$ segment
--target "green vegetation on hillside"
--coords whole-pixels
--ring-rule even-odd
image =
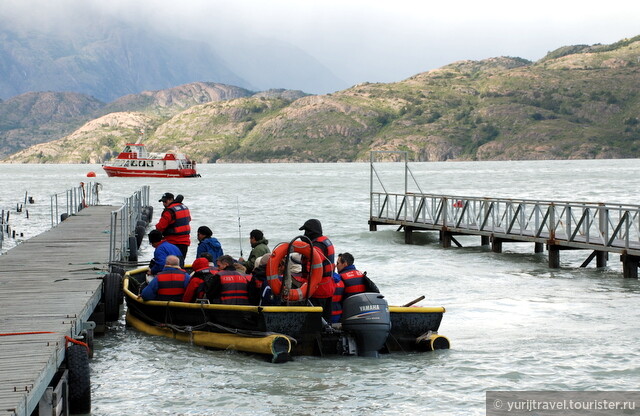
[[[363,83],[343,91],[321,96],[307,96],[280,91],[194,105],[187,100],[186,108],[170,113],[157,112],[157,101],[149,103],[145,97],[128,100],[149,117],[136,124],[147,131],[146,143],[153,152],[180,149],[197,160],[213,162],[305,161],[320,162],[366,160],[370,150],[408,150],[414,160],[556,159],[640,157],[640,36],[610,45],[578,45],[559,48],[536,63],[513,57],[492,58],[481,61],[461,61],[394,83]],[[84,142],[75,136],[75,145],[86,147],[81,160],[101,159],[118,151],[125,137],[136,130],[130,126],[118,127],[96,127]],[[44,152],[39,161],[57,160]],[[25,153],[21,160],[33,160]]]

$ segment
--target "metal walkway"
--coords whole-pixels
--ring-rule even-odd
[[[57,226],[15,247],[0,257],[0,415],[29,415],[37,406],[47,387],[65,358],[65,336],[74,337],[84,329],[101,297],[102,277],[106,273],[110,250],[110,231],[112,211],[119,209],[112,206],[91,206],[76,213]]]
[[[454,235],[481,235],[483,245],[491,244],[493,251],[501,252],[503,242],[534,242],[536,252],[542,252],[545,245],[549,253],[549,267],[558,268],[560,250],[576,249],[593,251],[582,265],[586,266],[594,257],[599,267],[606,265],[608,253],[620,253],[625,277],[636,277],[640,256],[640,205],[631,205],[558,201],[485,198],[407,192],[407,184],[409,176],[413,178],[404,153],[405,171],[405,194],[391,193],[384,191],[374,191],[374,175],[381,181],[375,169],[374,162],[377,155],[404,152],[371,152],[370,230],[375,231],[378,225],[395,225],[405,229],[405,242],[411,243],[411,233],[415,230],[439,231],[442,245],[449,248],[452,242],[458,244]]]

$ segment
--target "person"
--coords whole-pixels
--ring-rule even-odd
[[[333,267],[328,266],[329,262],[327,258],[321,252],[320,248],[314,246],[314,256],[321,256],[322,258],[323,269],[321,281],[311,297],[309,299],[312,304],[323,308],[323,317],[326,323],[330,323],[332,314],[332,300],[335,289],[335,285],[333,277]],[[311,265],[310,261],[307,258],[306,269],[309,270]]]
[[[331,324],[339,323],[341,319],[342,311],[342,306],[344,291],[344,283],[342,279],[338,273],[334,273],[333,277],[335,285],[334,293],[332,297],[331,310],[332,310],[331,317]]]
[[[298,288],[302,286],[306,281],[302,274],[302,254],[294,252],[289,255],[289,271],[292,278],[292,284],[294,288]]]
[[[354,257],[350,253],[347,252],[338,254],[337,270],[344,284],[344,290],[343,301],[355,294],[367,292],[379,292],[376,286],[366,277],[366,273],[363,273],[356,269],[354,262]]]
[[[218,257],[224,255],[223,249],[219,240],[212,236],[212,231],[209,227],[205,226],[200,226],[197,231],[197,238],[199,242],[197,248],[196,258],[202,257],[203,253],[210,253],[214,265]]]
[[[147,273],[149,275],[154,275],[163,270],[167,256],[173,255],[178,257],[182,266],[184,263],[184,258],[182,257],[182,253],[179,248],[163,239],[161,231],[156,230],[151,230],[148,235],[149,242],[154,248],[154,257],[150,262],[149,269]]]
[[[249,299],[251,305],[267,306],[280,305],[281,301],[280,297],[275,295],[267,282],[266,271],[266,266],[269,258],[269,254],[266,254],[256,259],[251,279],[248,286]]]
[[[248,258],[246,261],[242,258],[238,260],[246,267],[247,273],[251,273],[255,266],[255,262],[257,258],[262,256],[271,252],[268,246],[268,240],[264,238],[264,234],[261,230],[254,229],[250,233],[249,241],[252,249]]]
[[[322,225],[320,221],[316,219],[308,219],[298,230],[304,230],[304,236],[310,239],[313,245],[321,249],[322,252],[331,264],[331,271],[333,274],[334,263],[335,265],[335,249],[329,238],[323,235]]]
[[[206,297],[205,284],[213,276],[208,261],[205,257],[198,257],[193,263],[191,267],[193,271],[188,285],[182,298],[182,302],[193,302],[198,299],[202,299]]]
[[[166,263],[164,269],[156,275],[142,291],[141,296],[142,300],[177,301],[182,301],[185,290],[188,285],[190,278],[186,272],[180,268],[180,261],[178,257],[170,254],[166,259]]]
[[[155,226],[156,230],[160,231],[168,242],[178,247],[182,253],[183,259],[186,259],[189,245],[190,245],[190,227],[191,217],[189,209],[182,203],[175,200],[173,194],[168,192],[163,194],[159,202],[163,203],[164,209],[158,222]]]
[[[207,297],[211,303],[217,303],[237,305],[249,305],[248,281],[247,276],[236,271],[233,258],[228,255],[223,255],[217,259],[218,271],[210,280],[206,288]]]
[[[316,219],[308,219],[298,230],[304,230],[304,235],[311,240],[312,244],[323,257],[322,263],[323,265],[323,275],[320,283],[310,300],[312,304],[323,307],[323,316],[326,322],[331,322],[332,306],[332,299],[335,288],[333,277],[335,266],[335,249],[329,238],[323,235],[322,225],[320,221]]]
[[[199,257],[206,258],[209,264],[209,267],[212,272],[217,271],[217,266],[213,259],[213,256],[208,252],[204,252],[206,253],[202,253]]]

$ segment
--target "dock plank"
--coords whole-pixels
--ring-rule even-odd
[[[40,398],[65,356],[65,336],[75,337],[101,298],[102,277],[107,271],[109,252],[109,232],[111,212],[118,208],[111,206],[93,206],[84,209],[67,219],[56,227],[22,243],[0,256],[0,334],[19,333],[18,335],[0,335],[0,415],[29,415],[35,408]],[[39,334],[28,334],[28,332],[48,332]]]

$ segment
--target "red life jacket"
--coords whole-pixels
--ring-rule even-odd
[[[181,301],[185,291],[185,281],[186,277],[185,272],[180,269],[167,269],[157,274],[158,284],[158,290],[156,300],[167,301]]]
[[[364,274],[357,270],[350,270],[339,274],[344,282],[344,297],[345,299],[352,295],[360,293],[364,293],[366,289],[364,278]]]
[[[316,247],[320,248],[327,259],[328,259],[332,266],[332,268],[335,263],[335,249],[331,241],[325,236],[321,236],[316,239],[313,242]],[[333,273],[333,268],[332,271]]]
[[[222,304],[245,305],[249,304],[248,282],[246,276],[232,270],[222,270],[217,273],[220,278],[221,287],[220,300]]]
[[[182,301],[185,302],[193,302],[197,299],[203,298],[200,293],[200,287],[204,281],[201,277],[194,274],[191,278],[183,296]]]
[[[342,301],[344,290],[344,283],[341,278],[340,281],[335,284],[335,288],[334,293],[332,297],[332,323],[336,323],[340,321],[340,318],[342,314]]]
[[[323,243],[320,245],[314,246],[314,263],[319,255],[322,257],[322,278],[317,288],[311,297],[312,298],[329,298],[333,296],[335,285],[333,278],[333,265],[323,252],[322,247],[324,247]],[[310,260],[305,258],[306,262],[304,262],[305,266],[303,268],[303,278],[308,279],[308,271],[311,267]]]
[[[166,236],[171,236],[190,235],[190,224],[191,218],[189,209],[183,204],[175,203],[166,208],[170,213],[174,221],[164,230],[163,235]]]

